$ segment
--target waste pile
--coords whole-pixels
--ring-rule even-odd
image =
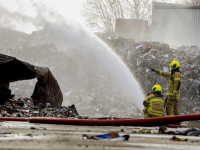
[[[181,73],[183,77],[183,82],[181,88],[181,94],[179,102],[180,110],[182,114],[200,113],[200,98],[199,94],[200,90],[200,49],[197,45],[191,46],[183,46],[176,48],[172,48],[168,45],[164,43],[151,41],[136,42],[135,40],[130,38],[116,37],[108,37],[105,41],[119,56],[129,68],[133,75],[137,80],[141,87],[144,93],[146,94],[150,93],[153,85],[159,84],[163,87],[163,93],[166,97],[167,92],[169,79],[165,77],[160,76],[150,71],[150,67],[168,72],[170,72],[169,62],[176,60],[180,62],[181,68],[180,66]]]
[[[65,51],[61,51],[53,44],[48,44],[34,45],[29,43],[30,39],[29,35],[24,36],[19,33],[16,38],[5,37],[5,38],[1,37],[0,46],[0,53],[12,56],[30,63],[37,66],[49,67],[56,79],[57,79],[62,91],[64,99],[63,105],[67,106],[75,104],[80,114],[83,115],[123,117],[142,117],[141,111],[128,97],[126,92],[117,87],[111,76],[107,75],[94,65],[95,61],[91,62],[91,56],[74,47],[70,47]],[[181,65],[181,70],[183,77],[183,82],[181,87],[180,108],[182,114],[199,113],[200,109],[199,104],[200,98],[199,94],[200,88],[200,69],[199,64],[200,58],[199,54],[200,50],[198,46],[184,46],[176,48],[172,48],[168,45],[164,43],[151,41],[136,42],[134,39],[119,37],[115,38],[109,38],[105,41],[119,56],[129,68],[133,75],[137,80],[145,94],[151,92],[151,87],[155,84],[160,84],[163,88],[163,94],[166,96],[168,85],[168,79],[151,72],[149,69],[151,67],[165,71],[170,71],[169,64],[171,61],[175,59],[179,61]],[[31,97],[37,79],[33,80],[14,82],[10,84],[10,88],[13,94],[18,98]]]
[[[11,101],[6,102],[4,105],[0,105],[0,117],[21,117],[25,118],[32,117],[47,117],[66,118],[78,118],[80,119],[84,117],[79,116],[79,115],[74,104],[70,106],[66,107],[67,106],[58,106],[54,108],[53,109],[49,103],[46,103],[46,106],[41,103],[37,104],[39,105],[34,105],[34,103],[32,99],[28,98],[25,98],[23,99]],[[22,102],[23,104],[18,105],[19,102]]]
[[[43,44],[31,43],[31,35],[26,35],[18,33],[16,38],[12,38],[12,30],[8,30],[5,35],[11,35],[6,37],[0,35],[0,53],[11,56],[15,57],[20,60],[31,63],[36,66],[49,67],[54,76],[57,80],[60,86],[61,90],[63,94],[63,104],[61,105],[67,106],[75,104],[78,111],[81,115],[88,116],[102,116],[125,117],[137,117],[135,118],[143,117],[141,111],[128,96],[127,91],[121,88],[113,78],[113,77],[100,70],[101,68],[95,61],[91,60],[92,56],[84,51],[75,47],[70,47],[65,51],[61,51],[53,44]],[[10,83],[10,87],[12,94],[16,96],[17,99],[31,97],[37,80],[33,79],[34,80],[28,80],[13,82]],[[42,39],[43,35],[34,33],[35,39]],[[47,33],[43,34],[46,35]]]

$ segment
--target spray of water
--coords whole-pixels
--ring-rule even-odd
[[[86,29],[81,26],[82,25],[68,23],[56,24],[46,23],[45,26],[45,30],[51,31],[51,36],[54,37],[54,40],[48,42],[53,42],[59,48],[61,43],[63,50],[70,46],[71,47],[75,47],[78,49],[82,56],[87,56],[87,59],[90,59],[91,61],[89,65],[93,66],[92,65],[96,64],[96,68],[98,65],[98,69],[104,72],[110,73],[115,80],[115,81],[119,83],[121,87],[120,89],[121,89],[125,90],[128,94],[131,100],[135,102],[139,108],[142,108],[142,102],[144,99],[144,95],[143,95],[139,86],[137,82],[132,75],[128,69],[115,53],[103,42],[93,34]],[[63,41],[56,41],[58,35],[61,40]],[[88,74],[91,72],[87,72]]]
[[[56,58],[55,61],[48,64],[46,63],[45,66],[53,68],[52,71],[61,87],[64,97],[63,105],[68,105],[73,103],[78,104],[77,107],[81,115],[82,114],[91,114],[90,107],[95,109],[98,112],[100,108],[105,112],[104,115],[111,115],[108,113],[114,110],[114,115],[117,116],[117,111],[123,111],[119,108],[129,108],[136,104],[141,111],[142,105],[142,101],[144,100],[144,96],[137,82],[128,69],[115,53],[103,42],[88,30],[79,24],[67,21],[61,17],[55,22],[45,19],[44,16],[38,15],[35,19],[31,18],[32,22],[35,26],[34,30],[44,28],[31,34],[27,40],[31,46],[34,46],[47,44],[51,44],[55,45],[57,49],[63,52],[62,56],[56,55],[63,58]],[[40,53],[41,57],[46,59],[55,57],[55,49],[50,46],[51,54]],[[35,64],[34,60],[32,60],[30,56],[22,60]],[[30,18],[25,20],[23,16],[20,23],[29,22]],[[56,59],[61,59],[63,60],[61,64],[57,64],[62,61],[56,61]],[[13,14],[7,13],[9,17],[13,18]],[[78,101],[75,101],[71,95],[74,95]],[[20,58],[18,54],[16,52],[14,56]],[[21,15],[17,15],[18,19],[21,18]],[[86,106],[85,110],[81,109]],[[24,88],[22,86],[18,88]],[[61,68],[60,70],[56,68]],[[43,61],[48,62],[50,61]]]

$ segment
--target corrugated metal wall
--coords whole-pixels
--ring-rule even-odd
[[[153,30],[152,39],[160,41],[168,43],[166,44],[179,45],[177,46],[184,45],[200,45],[200,9],[157,9],[153,8],[152,16]]]

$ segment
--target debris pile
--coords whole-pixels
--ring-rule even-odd
[[[183,82],[181,88],[181,93],[180,100],[179,104],[181,113],[183,114],[200,113],[200,98],[199,94],[200,90],[200,48],[197,46],[183,46],[176,48],[172,48],[168,45],[164,43],[158,42],[152,42],[148,41],[140,42],[136,42],[132,39],[121,38],[123,37],[111,38],[109,37],[106,41],[109,46],[116,52],[129,68],[134,76],[136,78],[145,94],[151,92],[152,85],[159,84],[163,87],[163,93],[166,97],[168,86],[169,78],[163,77],[151,72],[149,68],[153,68],[165,71],[170,73],[169,63],[174,60],[180,61],[181,68],[180,68],[183,78]]]
[[[94,65],[95,61],[91,62],[89,58],[90,56],[82,51],[74,47],[69,48],[65,51],[59,51],[55,45],[51,44],[44,44],[38,45],[31,43],[31,37],[27,35],[26,36],[18,34],[17,38],[1,38],[0,47],[0,52],[7,55],[13,56],[37,66],[49,67],[56,79],[57,79],[62,91],[64,99],[63,105],[68,106],[72,104],[75,104],[80,114],[84,115],[124,117],[142,117],[141,111],[137,107],[128,97],[126,92],[117,87],[111,76],[107,75]],[[181,65],[181,70],[183,77],[183,83],[181,87],[180,108],[182,114],[199,113],[200,108],[199,105],[200,98],[199,94],[200,88],[199,72],[200,72],[199,66],[200,56],[199,54],[200,50],[198,46],[184,46],[177,48],[170,48],[169,45],[159,42],[151,42],[147,41],[143,42],[137,42],[133,39],[126,39],[122,37],[115,38],[108,38],[106,42],[119,56],[123,60],[139,83],[145,94],[149,93],[151,91],[151,87],[155,84],[160,84],[163,88],[163,94],[166,95],[169,80],[166,78],[150,72],[149,68],[151,67],[165,71],[171,71],[168,64],[174,59],[178,60]],[[18,98],[31,97],[37,79],[33,80],[14,82],[10,84],[10,88],[13,94]],[[5,43],[11,43],[9,45]]]
[[[66,107],[67,106],[60,106],[53,108],[50,107],[52,106],[48,103],[46,103],[46,106],[40,103],[38,105],[34,105],[34,103],[32,99],[28,98],[25,98],[23,99],[11,101],[6,102],[4,105],[0,105],[0,117],[21,117],[25,118],[32,117],[47,117],[66,118],[78,118],[80,119],[84,117],[79,116],[79,115],[74,104],[70,106]],[[22,102],[23,104],[24,105],[18,104],[17,106],[17,102]]]
[[[61,51],[53,44],[45,44],[37,45],[37,43],[31,43],[31,35],[26,35],[26,36],[18,34],[17,38],[9,38],[9,36],[5,38],[0,36],[1,41],[0,42],[0,53],[11,56],[15,57],[20,60],[28,62],[36,66],[49,67],[54,76],[57,80],[60,86],[61,90],[63,94],[63,105],[67,106],[75,104],[78,111],[81,115],[90,116],[102,116],[125,117],[134,117],[138,118],[143,116],[140,109],[134,104],[133,100],[130,99],[126,91],[119,86],[114,80],[112,76],[103,72],[99,66],[95,61],[91,61],[92,56],[84,51],[80,49],[74,47],[70,47],[65,51]],[[10,83],[10,87],[12,94],[16,96],[17,99],[27,97],[31,97],[36,83],[36,79],[32,80],[14,82]],[[35,33],[34,35],[36,39],[41,39],[42,35],[38,35]],[[11,34],[5,33],[8,35],[13,35]],[[6,31],[10,33],[12,31]]]

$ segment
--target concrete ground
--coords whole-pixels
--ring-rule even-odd
[[[166,150],[173,149],[190,150],[188,149],[196,150],[200,150],[200,136],[176,136],[179,138],[184,139],[188,139],[188,141],[171,141],[170,139],[174,135],[163,135],[157,134],[157,128],[155,127],[150,128],[154,134],[144,134],[132,133],[133,131],[137,131],[144,127],[123,127],[125,126],[117,127],[110,127],[106,126],[102,127],[94,126],[83,126],[65,125],[43,124],[36,124],[24,122],[0,122],[0,149],[12,149],[16,150],[20,149],[27,150],[36,150],[40,149],[49,150],[61,149],[78,150],[98,150],[102,149],[107,150],[135,150],[146,149],[150,150],[161,149]],[[92,135],[97,135],[106,133],[111,132],[117,132],[121,135],[128,134],[131,136],[128,141],[113,141],[101,140],[83,139],[83,134]],[[198,125],[199,122],[193,122],[194,125]]]

